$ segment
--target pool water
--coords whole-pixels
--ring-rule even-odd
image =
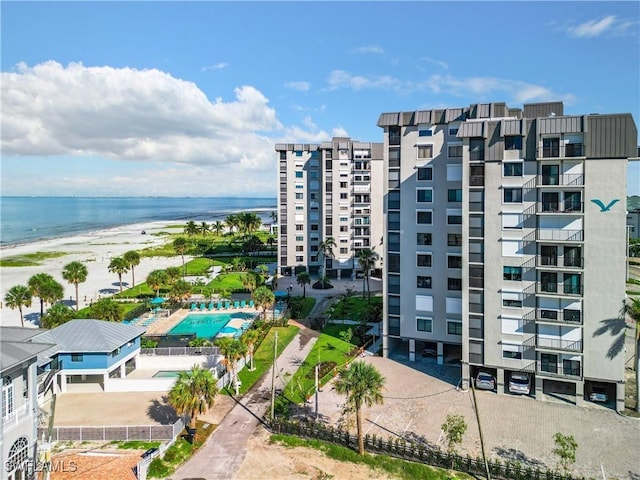
[[[230,320],[238,318],[248,320],[253,319],[255,315],[239,312],[237,313],[217,313],[195,314],[189,314],[177,325],[170,330],[167,334],[175,335],[195,334],[197,338],[203,338],[210,339],[216,336],[227,324]]]
[[[160,371],[156,372],[153,376],[153,378],[177,378],[181,372],[182,371],[172,371],[166,370],[168,371]]]

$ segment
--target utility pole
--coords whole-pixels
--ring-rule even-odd
[[[318,417],[319,395],[319,383],[318,379],[319,365],[316,365],[315,368],[315,418],[317,422]]]
[[[276,330],[275,334],[274,347],[274,353],[272,369],[271,404],[271,420],[273,423],[274,417],[275,395],[275,383],[276,367],[277,349],[278,333]]]

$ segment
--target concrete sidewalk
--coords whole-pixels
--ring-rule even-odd
[[[250,435],[258,425],[260,420],[270,407],[271,391],[272,367],[262,381],[248,392],[232,409],[198,452],[170,477],[174,480],[199,479],[208,480],[225,480],[234,478],[246,455],[246,443]],[[300,332],[277,358],[276,389],[283,389],[286,383],[285,375],[295,373],[310,351],[320,333],[302,326]]]

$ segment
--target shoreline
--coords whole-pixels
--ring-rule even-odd
[[[93,232],[26,243],[0,247],[0,255],[5,258],[40,252],[65,252],[63,256],[43,260],[40,265],[20,267],[0,267],[0,326],[20,326],[20,312],[16,309],[11,309],[4,305],[4,298],[8,290],[16,285],[26,285],[30,277],[38,273],[48,273],[64,287],[63,302],[75,309],[75,286],[62,278],[62,271],[66,265],[72,261],[79,261],[87,267],[88,273],[86,282],[79,284],[79,307],[83,308],[99,298],[107,297],[119,291],[118,275],[108,272],[108,265],[113,257],[122,256],[125,252],[161,245],[167,242],[166,237],[153,235],[167,229],[168,224],[177,220],[166,220],[123,225]],[[136,284],[142,283],[152,270],[182,265],[181,256],[141,258],[141,262],[135,269]],[[24,327],[39,328],[40,302],[38,297],[33,297],[31,306],[23,308]],[[132,278],[131,271],[122,276],[123,287],[128,288]]]

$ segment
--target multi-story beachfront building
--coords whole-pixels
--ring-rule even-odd
[[[313,276],[325,274],[330,278],[355,278],[361,271],[356,258],[359,249],[370,248],[380,255],[382,251],[383,154],[381,143],[360,142],[340,137],[318,144],[277,144],[275,148],[279,164],[279,186],[278,209],[279,232],[278,237],[278,266],[280,275],[293,275],[306,270]],[[322,244],[330,238],[334,240],[333,255],[322,255]]]
[[[499,393],[508,392],[517,372],[529,380],[531,393],[537,398],[560,397],[578,404],[595,392],[605,392],[611,406],[624,409],[624,329],[619,316],[625,294],[626,213],[625,209],[627,159],[637,156],[637,129],[630,114],[564,115],[562,102],[523,105],[523,109],[510,108],[503,103],[475,104],[467,107],[381,114],[377,125],[384,129],[384,306],[383,351],[405,351],[412,362],[423,351],[437,355],[438,362],[461,362],[464,384],[482,371],[494,375]]]

